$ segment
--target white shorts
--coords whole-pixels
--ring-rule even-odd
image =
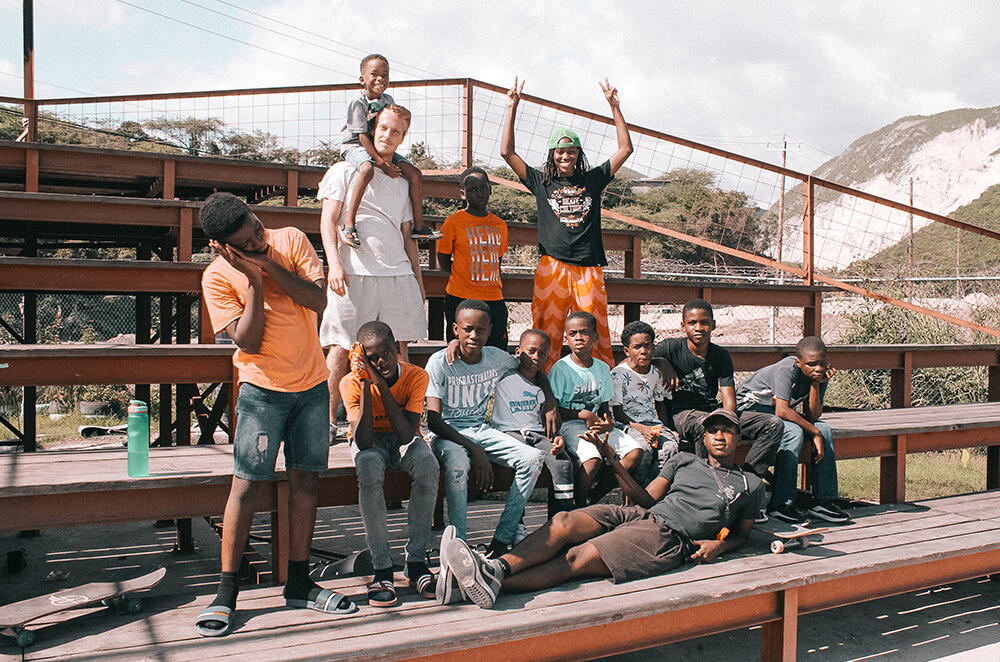
[[[601,455],[593,443],[580,438],[581,435],[587,431],[587,425],[581,420],[572,420],[563,423],[560,429],[560,433],[564,438],[567,449],[573,455],[582,463],[592,459],[601,459]],[[616,455],[620,458],[637,449],[649,450],[649,445],[643,440],[634,439],[616,427],[609,433],[608,444],[616,451]]]
[[[355,341],[358,328],[368,321],[382,321],[389,325],[397,341],[410,342],[427,338],[427,325],[424,304],[417,281],[413,275],[399,276],[370,276],[348,275],[348,287],[345,296],[339,296],[327,287],[327,303],[320,328],[320,342],[324,348],[336,345],[348,350]]]

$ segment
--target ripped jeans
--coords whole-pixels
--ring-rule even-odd
[[[544,465],[542,451],[519,441],[500,431],[483,424],[479,426],[457,429],[459,433],[478,444],[485,452],[490,461],[512,469],[515,473],[507,501],[499,520],[494,535],[494,539],[509,545],[514,541],[517,527],[523,515],[526,502],[532,491]],[[458,537],[465,539],[468,495],[468,481],[471,468],[471,459],[464,447],[447,439],[434,436],[431,446],[445,471],[445,491],[449,524],[456,526]]]
[[[282,392],[265,389],[248,383],[241,384],[236,406],[237,418],[234,436],[234,476],[250,481],[272,480],[280,443],[284,441],[285,467],[310,472],[326,471],[329,451],[329,394],[327,382],[323,381],[310,389],[299,392]]]

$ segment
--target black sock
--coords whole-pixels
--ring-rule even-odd
[[[382,569],[374,569],[374,581],[384,581],[393,582],[393,567]]]
[[[283,593],[284,598],[314,600],[322,588],[310,579],[308,575],[308,560],[301,561],[289,561],[287,568],[287,578]]]
[[[239,590],[239,583],[238,572],[221,572],[217,595],[212,603],[213,606],[225,606],[235,610],[236,602]]]
[[[500,579],[505,579],[511,575],[511,569],[508,562],[502,558],[496,558],[501,568],[502,574],[502,578]]]
[[[406,573],[405,573],[408,579],[415,581],[421,576],[430,574],[426,564],[423,562],[407,562]]]
[[[225,606],[235,610],[235,607],[239,589],[239,580],[237,572],[221,572],[218,591],[216,596],[210,606]],[[204,622],[200,622],[200,625],[211,630],[222,630],[225,626],[222,621],[214,620],[208,620]]]

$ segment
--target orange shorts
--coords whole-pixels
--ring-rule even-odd
[[[583,311],[593,314],[597,320],[598,341],[592,354],[612,367],[613,363],[607,315],[607,295],[602,267],[586,267],[568,264],[547,256],[541,256],[535,273],[532,309],[534,327],[546,333],[551,342],[547,370],[561,357],[565,321],[570,312]]]

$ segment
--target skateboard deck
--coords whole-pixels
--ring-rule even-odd
[[[827,527],[812,529],[804,527],[798,527],[793,531],[774,531],[768,530],[769,533],[779,539],[771,542],[770,548],[773,553],[777,554],[793,548],[806,548],[810,546],[810,541],[809,536],[816,534],[821,534],[829,530]]]
[[[82,425],[78,427],[78,432],[82,437],[86,438],[104,435],[115,435],[127,433],[127,425],[108,426],[92,425]]]
[[[342,558],[329,562],[319,564],[310,571],[309,576],[316,581],[328,580],[338,577],[359,576],[371,574],[375,571],[369,550],[365,549],[350,554]]]
[[[123,581],[109,582],[95,582],[45,595],[35,597],[0,607],[0,633],[15,639],[20,647],[25,648],[33,644],[35,639],[34,632],[26,629],[27,625],[41,618],[67,610],[103,602],[111,606],[133,614],[141,611],[142,603],[140,598],[128,596],[130,593],[151,588],[159,583],[165,577],[166,569],[161,567],[144,575]]]

